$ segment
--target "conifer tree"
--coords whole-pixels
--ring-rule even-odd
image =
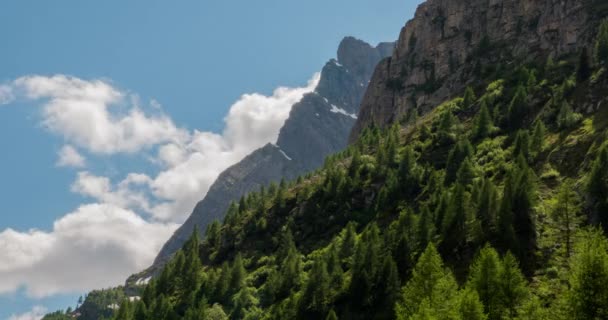
[[[136,303],[135,308],[133,315],[133,319],[136,320],[147,320],[148,318],[146,304],[142,301],[141,300]]]
[[[579,122],[582,117],[580,114],[573,112],[572,108],[568,102],[564,100],[561,104],[557,117],[557,124],[560,129],[567,129],[571,128]]]
[[[472,290],[464,289],[459,295],[459,299],[458,312],[461,319],[472,320],[485,320],[488,318],[484,312],[484,306],[480,301],[476,291]]]
[[[421,169],[417,166],[416,160],[413,149],[408,146],[405,150],[400,163],[399,170],[399,182],[401,193],[404,198],[412,197],[418,193],[420,180],[422,173]]]
[[[338,320],[338,318],[334,310],[332,308],[325,319],[326,320]]]
[[[230,276],[229,289],[232,294],[237,292],[243,288],[245,284],[246,272],[243,263],[242,257],[240,253],[237,253],[230,271]]]
[[[440,247],[442,254],[451,255],[463,249],[467,242],[467,238],[469,234],[467,226],[470,221],[471,214],[470,199],[470,195],[466,190],[464,186],[460,184],[456,184],[454,191],[451,197],[444,222],[443,231],[443,239]]]
[[[455,181],[457,177],[457,173],[464,159],[473,155],[473,148],[467,138],[459,141],[449,153],[446,165],[445,185],[449,185]]]
[[[565,250],[565,257],[568,258],[571,256],[573,240],[573,236],[576,229],[582,222],[582,218],[580,215],[580,200],[578,195],[574,190],[572,182],[567,179],[561,185],[552,213],[553,218],[558,226],[559,239],[558,241],[564,244]]]
[[[465,91],[462,104],[464,110],[466,110],[468,109],[475,103],[476,99],[477,99],[473,90],[470,86],[468,86]]]
[[[457,124],[457,120],[450,110],[445,110],[441,114],[437,131],[438,138],[439,140],[439,144],[446,144],[451,143],[455,140],[455,136],[453,132],[454,128]]]
[[[469,156],[462,161],[462,162],[457,172],[457,183],[465,187],[470,189],[472,187],[476,174],[473,164]]]
[[[586,189],[593,202],[594,208],[594,214],[605,229],[608,227],[608,144],[604,144],[599,148],[598,153],[592,165],[592,168],[588,180]]]
[[[577,246],[576,251],[571,261],[571,270],[569,280],[569,292],[567,293],[566,300],[568,315],[568,319],[576,320],[591,319],[608,319],[608,276],[608,246],[604,237],[598,231],[585,233],[582,242]]]
[[[588,52],[587,47],[583,47],[583,48],[580,53],[579,58],[577,69],[577,81],[580,82],[586,81],[591,75],[591,65],[589,60],[589,56]]]
[[[519,168],[515,168],[516,184],[513,190],[511,209],[513,213],[513,229],[517,238],[519,251],[514,250],[523,267],[526,272],[532,271],[536,247],[536,228],[534,210],[534,206],[536,198],[536,186],[533,172],[520,157]]]
[[[520,270],[516,258],[511,253],[507,253],[503,258],[500,276],[500,296],[501,304],[504,309],[503,315],[512,318],[516,316],[517,309],[525,300],[528,295],[527,286],[527,282]]]
[[[309,275],[309,279],[304,289],[300,302],[300,312],[303,319],[320,318],[328,312],[330,302],[330,278],[325,263],[322,259],[317,259],[314,263]]]
[[[500,277],[502,270],[502,262],[497,252],[487,244],[478,254],[470,268],[469,278],[467,283],[467,287],[476,291],[480,300],[484,307],[485,312],[489,315],[489,320],[501,319],[503,311],[501,297],[501,281]]]
[[[521,154],[526,161],[530,159],[530,138],[529,134],[527,130],[519,130],[516,135],[514,143],[513,158],[517,159]]]
[[[476,116],[475,125],[473,129],[473,136],[475,139],[482,140],[490,136],[494,128],[491,116],[486,103],[485,99],[482,99],[480,110],[477,117]]]
[[[455,296],[457,289],[457,284],[450,271],[445,269],[441,258],[434,245],[430,244],[422,254],[418,260],[416,266],[412,272],[412,276],[403,289],[401,296],[395,307],[396,319],[409,319],[417,313],[426,302],[428,309],[432,310],[436,310],[445,314],[449,314],[449,298]]]
[[[342,261],[347,261],[346,265],[349,266],[353,255],[355,251],[355,249],[357,238],[355,223],[353,222],[349,222],[346,227],[340,248],[340,257]]]
[[[536,156],[542,152],[545,144],[544,137],[546,133],[546,129],[544,123],[540,120],[536,122],[532,135],[530,146],[532,153]]]
[[[488,241],[493,239],[496,231],[498,204],[498,194],[495,186],[489,178],[485,178],[482,182],[481,190],[477,200],[477,218],[485,235],[483,240]]]
[[[599,64],[604,65],[608,62],[608,19],[604,19],[601,24],[599,30],[597,38],[595,47],[595,51],[596,59]]]
[[[504,184],[503,195],[500,204],[497,225],[497,238],[496,245],[503,253],[509,250],[514,250],[518,251],[518,244],[513,226],[513,214],[512,209],[514,182],[516,178],[513,171],[510,171],[507,176]]]
[[[517,88],[514,96],[510,103],[508,110],[508,115],[509,127],[514,128],[518,128],[523,125],[523,121],[527,113],[527,93],[525,88],[521,85],[517,87]]]

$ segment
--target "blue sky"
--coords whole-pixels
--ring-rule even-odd
[[[3,41],[0,57],[0,81],[11,93],[0,108],[0,146],[3,151],[0,169],[0,233],[0,248],[31,245],[33,249],[0,256],[0,266],[12,260],[14,269],[0,273],[0,319],[23,313],[38,305],[52,310],[72,304],[83,290],[74,284],[63,287],[48,279],[57,263],[46,261],[35,267],[28,266],[28,260],[51,249],[38,244],[45,241],[59,247],[78,219],[85,221],[102,215],[108,219],[98,223],[110,232],[121,232],[120,220],[143,228],[138,238],[127,238],[117,235],[94,244],[136,241],[155,234],[158,246],[184,217],[193,198],[174,198],[170,186],[187,188],[200,198],[214,172],[224,168],[210,163],[236,161],[256,146],[272,138],[294,99],[314,87],[314,76],[327,60],[334,57],[339,42],[344,36],[351,35],[372,43],[395,40],[419,2],[406,0],[260,1],[54,1],[10,0],[0,3],[0,37]],[[79,119],[64,116],[91,101],[96,104],[91,110],[104,111],[111,124],[94,129],[118,130],[125,121],[139,121],[152,141],[128,134],[115,136],[87,131],[86,127],[69,127]],[[251,119],[251,107],[268,104],[267,109],[255,110],[266,117],[256,130],[274,128],[272,132],[240,132],[240,124]],[[230,159],[212,159],[216,153],[208,151],[210,140],[230,147]],[[149,263],[153,252],[115,267],[133,268]],[[198,172],[199,181],[184,180],[183,173],[202,164],[209,170]],[[70,89],[107,94],[102,100],[97,96],[65,95]],[[76,151],[67,163],[59,166],[58,153]],[[9,278],[36,278],[32,282],[1,284]],[[102,279],[92,285],[111,286],[116,276]],[[152,132],[147,124],[166,124],[164,131]],[[77,249],[71,247],[57,254],[72,252],[87,259]],[[143,119],[130,115],[133,110],[142,111]],[[79,257],[66,255],[65,259],[78,263]],[[274,92],[280,86],[292,88],[284,92]],[[260,93],[252,96],[242,97],[244,93]],[[141,249],[153,251],[153,245]],[[256,136],[250,141],[241,137]]]

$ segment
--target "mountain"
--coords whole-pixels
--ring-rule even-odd
[[[596,30],[593,16],[599,12],[595,9],[605,6],[601,0],[587,1],[572,0],[559,2],[547,0],[524,1],[518,0],[473,0],[469,1],[429,0],[419,6],[413,19],[403,28],[392,56],[382,61],[374,73],[372,83],[363,100],[358,121],[354,127],[350,140],[354,142],[363,129],[374,123],[381,127],[398,120],[410,110],[425,113],[462,90],[474,79],[502,68],[508,68],[514,59],[531,61],[551,55],[555,59],[578,50],[589,43]]]
[[[230,207],[222,224],[214,223],[202,239],[194,232],[154,280],[138,289],[138,298],[123,301],[113,319],[394,319],[489,320],[512,319],[608,319],[608,133],[608,4],[604,1],[587,0],[565,1],[428,0],[407,25],[429,30],[445,23],[456,28],[486,19],[489,15],[509,24],[533,9],[539,12],[539,23],[521,23],[518,36],[488,35],[454,72],[464,78],[447,87],[435,69],[427,67],[429,84],[416,96],[417,112],[408,104],[394,103],[407,89],[403,83],[420,67],[414,61],[395,82],[383,74],[397,54],[380,64],[370,82],[358,120],[347,149],[327,157],[322,167],[291,182],[247,194],[238,204]],[[446,43],[443,35],[418,53],[429,60]],[[557,42],[537,40],[548,35],[535,28],[552,20]],[[455,26],[435,17],[438,12],[465,17]],[[397,46],[413,42],[407,36],[404,31]],[[559,40],[563,30],[570,30],[567,43]],[[484,24],[482,29],[471,31],[471,36],[492,28]],[[469,49],[458,43],[444,50]],[[495,45],[497,37],[511,40]],[[467,57],[467,51],[453,54]]]
[[[283,179],[290,180],[321,166],[326,156],[342,150],[346,147],[349,133],[355,122],[361,100],[376,65],[381,59],[391,54],[395,43],[382,43],[375,47],[352,37],[347,37],[340,42],[336,60],[331,60],[323,67],[319,84],[314,92],[304,96],[301,101],[294,105],[289,116],[281,130],[276,144],[269,144],[255,151],[239,162],[222,172],[203,199],[197,204],[192,213],[186,221],[165,244],[154,262],[154,267],[161,266],[186,242],[196,225],[202,233],[213,220],[222,220],[231,202],[235,202],[248,192],[256,190],[273,182],[277,183]]]

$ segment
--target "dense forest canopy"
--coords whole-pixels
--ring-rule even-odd
[[[581,107],[608,92],[608,21],[601,24],[594,47],[582,50],[578,55],[530,61],[514,60],[511,66],[481,66],[480,76],[460,96],[444,103],[429,113],[420,115],[415,109],[388,128],[368,127],[356,142],[343,152],[328,158],[323,168],[291,182],[283,181],[244,197],[231,206],[224,221],[211,224],[201,241],[196,232],[159,275],[141,288],[137,299],[115,296],[121,304],[101,317],[124,320],[167,319],[584,319],[608,319],[608,241],[605,236],[608,225],[608,107],[587,111]],[[59,311],[44,319],[63,319],[69,316]]]

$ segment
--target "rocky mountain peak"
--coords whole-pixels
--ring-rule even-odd
[[[362,129],[374,123],[383,126],[397,120],[413,107],[423,114],[465,87],[468,82],[505,67],[510,61],[525,60],[531,61],[545,59],[550,54],[557,56],[576,53],[584,46],[589,46],[592,33],[598,28],[594,8],[603,1],[585,0],[568,0],[564,1],[546,0],[428,0],[419,6],[413,18],[403,28],[392,56],[378,65],[361,106],[360,115],[351,135],[351,141],[355,140]]]

